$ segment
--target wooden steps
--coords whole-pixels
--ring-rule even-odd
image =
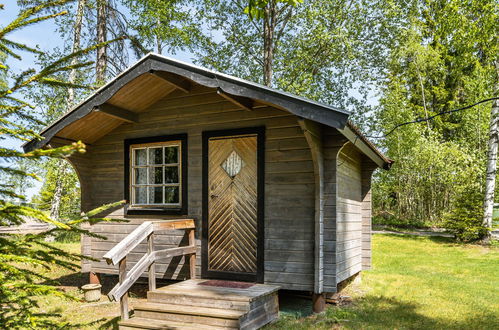
[[[268,285],[256,284],[248,288],[233,288],[201,285],[205,280],[189,280],[147,292],[148,301],[134,306],[134,315],[132,319],[120,322],[120,329],[187,329],[257,329],[266,324],[275,320],[278,316],[278,302],[277,291],[280,287]]]
[[[179,329],[184,330],[199,330],[200,326],[198,325],[186,323],[167,321],[156,320],[143,318],[134,317],[126,321],[120,321],[119,326],[119,330],[134,330],[141,329],[160,330],[175,330]],[[219,327],[203,326],[204,327],[201,329],[212,330],[220,329]]]

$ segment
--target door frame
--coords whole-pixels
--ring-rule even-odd
[[[209,279],[234,280],[261,283],[264,283],[264,203],[265,181],[265,126],[253,127],[202,132],[202,218],[201,277]],[[249,135],[250,134],[256,134],[257,140],[257,270],[256,274],[247,274],[235,272],[230,272],[212,271],[208,270],[208,181],[209,139],[214,137],[235,136]]]

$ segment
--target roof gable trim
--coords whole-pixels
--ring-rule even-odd
[[[345,127],[349,114],[348,112],[336,109],[324,104],[306,99],[234,77],[209,70],[193,65],[154,54],[148,54],[138,62],[98,90],[92,95],[58,120],[40,133],[44,140],[33,140],[22,146],[26,152],[42,147],[62,129],[68,125],[82,118],[107,101],[124,86],[139,76],[146,73],[162,71],[180,75],[206,87],[219,89],[228,94],[254,99],[272,104],[297,116],[340,129]]]

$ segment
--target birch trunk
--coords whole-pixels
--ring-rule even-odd
[[[58,160],[57,163],[56,179],[56,183],[54,193],[52,200],[50,213],[50,217],[55,220],[59,220],[60,216],[60,207],[62,194],[63,184],[63,178],[65,170],[65,165],[63,160]]]
[[[264,49],[263,67],[264,79],[264,85],[271,86],[272,82],[273,74],[273,68],[274,48],[275,42],[274,38],[276,18],[276,5],[275,1],[269,1],[268,5],[265,8],[264,12],[263,27]]]
[[[76,52],[76,51],[80,50],[81,46],[81,33],[83,21],[84,12],[86,4],[86,0],[79,0],[76,15],[74,26],[74,32],[72,49],[72,53]],[[75,96],[75,90],[71,86],[68,90],[67,110],[70,109],[74,102]],[[71,69],[69,76],[69,82],[74,84],[76,80],[77,69]],[[79,59],[73,58],[70,65],[76,65]]]
[[[491,110],[488,151],[488,157],[486,174],[485,193],[484,206],[483,225],[491,230],[492,227],[492,221],[495,191],[497,163],[497,157],[499,137],[498,133],[499,107],[499,100],[494,100]],[[495,90],[494,96],[495,95],[499,94],[499,59],[495,63],[496,72],[498,76],[496,79]]]
[[[97,43],[102,43],[107,41],[107,36],[106,32],[107,28],[107,0],[97,0]],[[96,68],[96,82],[101,83],[105,81],[106,76],[105,78],[107,59],[107,46],[102,46],[97,49]]]

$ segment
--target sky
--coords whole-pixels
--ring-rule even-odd
[[[57,32],[54,20],[48,20],[24,28],[16,31],[7,36],[10,40],[43,50],[50,50],[59,47],[63,48],[63,40]],[[35,56],[24,51],[21,55],[21,60],[10,58],[7,62],[13,72],[21,72],[29,68],[37,68],[35,61]],[[9,0],[5,2],[4,9],[0,11],[0,26],[4,27],[16,18],[20,9],[17,5],[17,1],[13,0]],[[187,62],[192,62],[192,54],[185,52],[178,52],[175,54],[164,54],[166,55]],[[21,150],[22,141],[11,139],[2,140],[2,144],[6,147],[13,148]],[[34,187],[29,188],[26,192],[28,199],[38,192],[43,182],[34,181]],[[132,59],[130,65],[135,61]]]
[[[47,51],[58,47],[63,48],[63,40],[57,31],[57,27],[53,20],[48,20],[30,26],[17,31],[9,35],[8,38],[16,42]],[[22,53],[22,60],[11,59],[6,63],[11,67],[14,72],[21,72],[29,68],[37,68],[35,61],[35,57],[29,53]],[[4,26],[16,18],[20,9],[17,5],[17,1],[13,0],[8,0],[4,7],[4,10],[0,10],[0,26]],[[179,51],[175,54],[162,54],[180,60],[192,63],[194,55],[188,52]],[[8,147],[20,149],[22,142],[15,140],[5,140],[1,142]],[[39,191],[42,183],[37,181],[34,187],[28,189],[26,195],[30,198]],[[378,102],[376,95],[372,94],[368,103],[372,105]],[[221,34],[216,31],[210,31],[213,38],[217,39],[222,38]],[[133,54],[130,57],[130,65],[134,64],[135,60]],[[128,14],[125,8],[117,8],[126,15]],[[358,93],[354,91],[352,93],[354,97]]]

